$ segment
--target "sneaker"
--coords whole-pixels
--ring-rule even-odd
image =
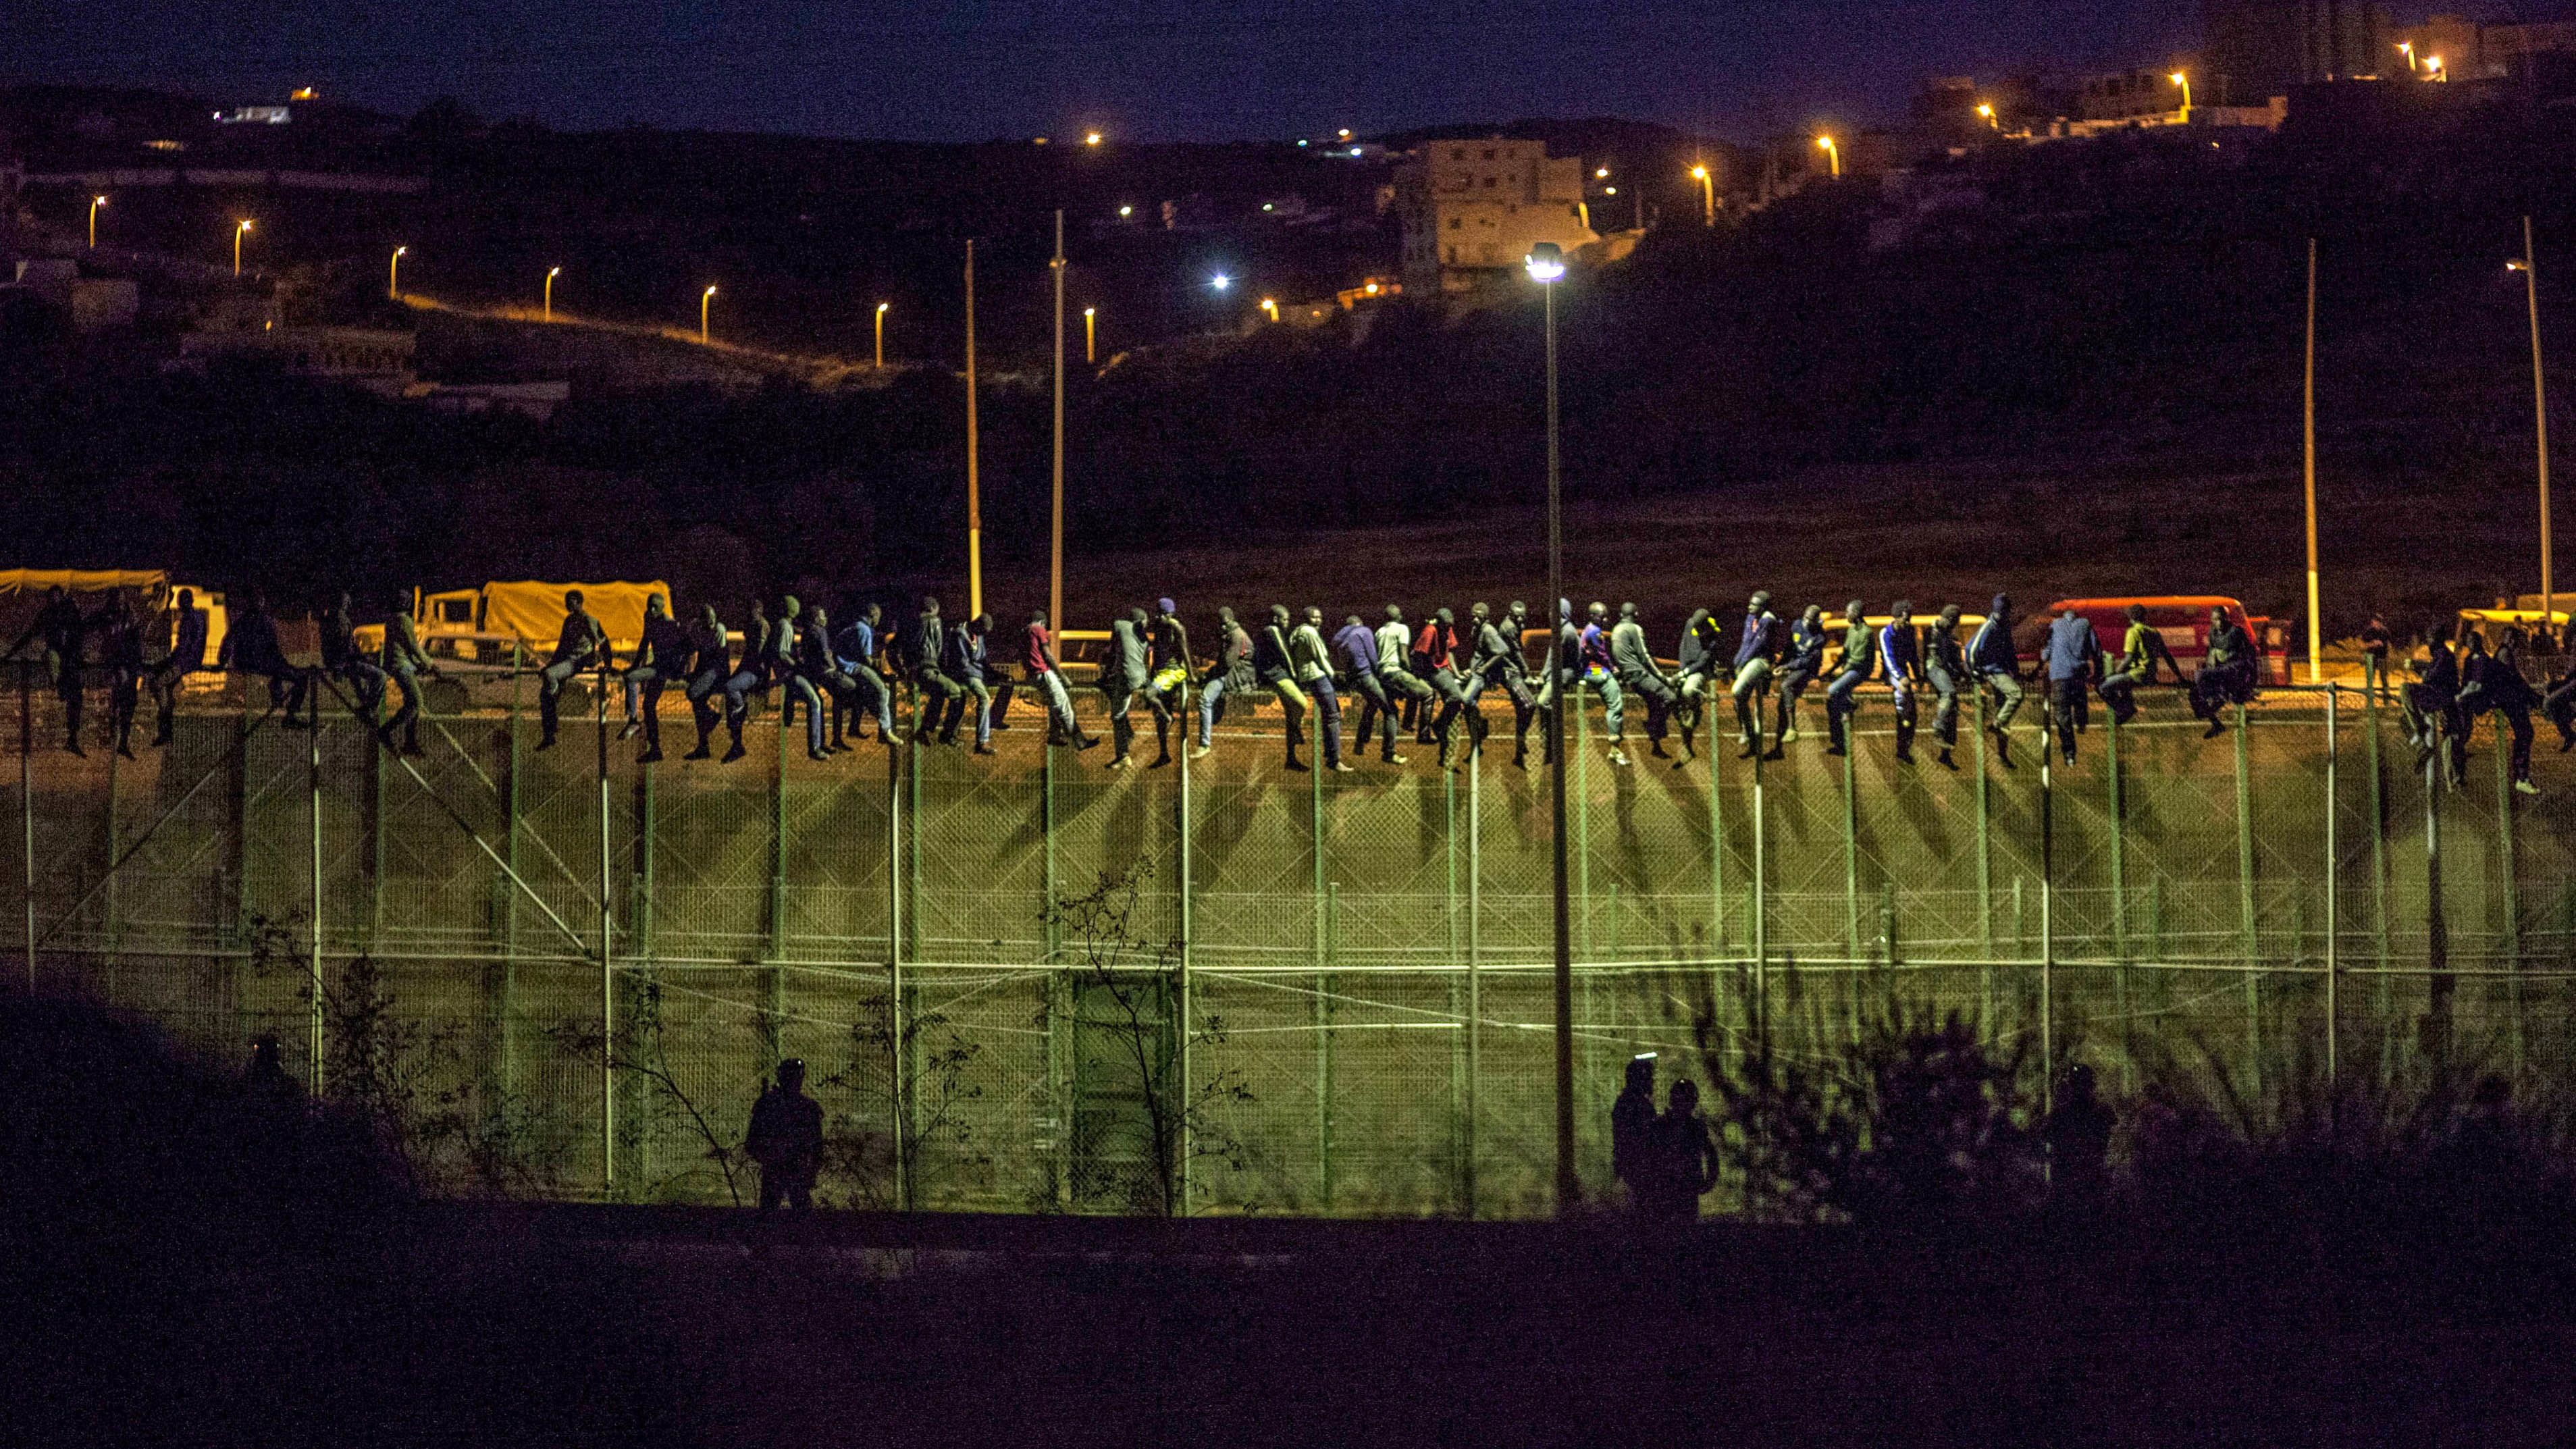
[[[830,758],[829,754],[823,750],[809,748],[807,754],[810,761],[824,761]]]
[[[416,741],[406,741],[401,751],[402,756],[417,758],[425,756],[428,752]]]
[[[972,753],[989,756],[998,753],[989,743],[979,743],[973,747]]]
[[[1784,744],[1797,741],[1800,737],[1800,732],[1793,726],[1783,731],[1779,737],[1780,743]]]
[[[1776,745],[1761,755],[1762,760],[1770,762],[1777,762],[1785,760],[1785,751],[1780,747]]]
[[[1826,755],[1834,757],[1845,757],[1848,752],[1844,746],[1837,744],[1829,744],[1824,751]]]
[[[1328,771],[1335,773],[1352,773],[1354,768],[1346,763],[1337,761],[1328,765]]]
[[[2513,782],[2513,789],[2517,792],[2529,796],[2538,796],[2540,793],[2534,784],[2527,779],[2518,779]]]
[[[132,761],[137,758],[129,745],[121,744],[115,747],[115,754]]]
[[[558,741],[554,735],[545,735],[533,748],[538,751],[542,751],[553,748]]]
[[[2225,726],[2222,722],[2214,720],[2208,724],[2203,736],[2204,739],[2213,739],[2225,733]]]
[[[1629,767],[1631,763],[1630,759],[1621,749],[1614,747],[1608,751],[1608,760],[1613,766],[1623,768]]]
[[[2009,734],[2002,730],[1995,730],[1994,734],[1996,743],[1998,761],[2007,769],[2016,768],[2011,758]]]
[[[1309,771],[1309,766],[1291,757],[1285,763],[1283,768],[1288,771],[1304,773]]]
[[[1948,747],[1942,747],[1936,757],[1936,763],[1940,766],[1955,772],[1958,767],[1954,759],[1952,749]]]
[[[1105,768],[1112,770],[1124,770],[1130,768],[1131,762],[1126,756],[1117,756],[1108,762]]]
[[[746,757],[748,752],[744,746],[735,742],[721,758],[720,763],[731,763]]]
[[[1074,747],[1079,751],[1086,751],[1099,745],[1101,741],[1099,737],[1085,736],[1079,736],[1076,741]]]
[[[662,751],[657,748],[651,748],[641,753],[637,758],[637,764],[649,764],[661,762],[664,758]]]
[[[1388,754],[1383,757],[1383,762],[1392,765],[1403,765],[1409,763],[1409,757],[1401,754]]]
[[[1650,741],[1649,753],[1656,758],[1670,758],[1661,740]]]
[[[701,745],[685,753],[682,757],[684,761],[701,761],[711,759],[713,754],[705,744]]]
[[[1196,745],[1188,753],[1188,758],[1193,761],[1207,758],[1212,752],[1212,747],[1207,745]]]
[[[640,722],[630,718],[624,722],[616,738],[621,742],[628,740],[635,736],[641,729]]]
[[[1900,763],[1910,765],[1915,763],[1910,747],[1899,747],[1895,753],[1895,759]]]

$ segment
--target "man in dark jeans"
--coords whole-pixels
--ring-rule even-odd
[[[282,729],[300,729],[306,726],[296,718],[298,709],[305,706],[311,685],[306,671],[286,660],[276,623],[262,591],[250,590],[243,611],[230,620],[218,662],[229,670],[265,677],[273,711],[283,705]]]
[[[154,747],[167,746],[173,738],[178,695],[189,674],[206,670],[209,623],[208,611],[197,607],[192,589],[178,589],[172,606],[171,645],[169,654],[154,667],[151,676],[157,710]]]
[[[344,590],[323,622],[319,641],[324,675],[344,679],[353,691],[352,711],[372,730],[377,726],[388,677],[383,670],[357,647],[354,636],[353,603],[351,595]]]
[[[1827,643],[1820,605],[1809,604],[1790,627],[1786,652],[1775,677],[1777,690],[1777,726],[1772,746],[1764,758],[1776,760],[1783,758],[1782,746],[1799,738],[1796,726],[1797,708],[1804,691],[1820,676],[1824,662]]]
[[[402,695],[402,704],[380,729],[379,738],[387,750],[396,750],[396,735],[402,737],[398,753],[415,757],[424,753],[418,738],[418,724],[422,707],[421,678],[439,673],[420,646],[410,614],[397,610],[388,615],[378,664]]]
[[[1526,766],[1527,732],[1539,709],[1527,682],[1527,663],[1519,641],[1527,618],[1525,601],[1514,600],[1500,622],[1493,618],[1487,605],[1480,601],[1471,607],[1470,626],[1473,637],[1463,704],[1470,733],[1470,747],[1465,759],[1480,753],[1487,730],[1478,704],[1482,693],[1488,686],[1502,689],[1510,700],[1515,715],[1515,766]]]
[[[1190,756],[1194,761],[1210,754],[1215,720],[1228,693],[1239,695],[1257,686],[1257,678],[1252,661],[1255,649],[1250,633],[1244,629],[1230,607],[1219,607],[1219,654],[1205,677],[1198,698],[1198,737]]]
[[[2392,632],[2379,612],[2374,611],[2360,634],[2365,690],[2376,691],[2388,684],[2388,664],[2393,638]]]
[[[1965,656],[1956,632],[1963,612],[1954,604],[1944,606],[1926,633],[1922,662],[1924,678],[1936,695],[1934,730],[1939,751],[1935,761],[1942,767],[1956,770],[1955,752],[1960,695],[1968,686],[1969,675]]]
[[[1150,650],[1145,634],[1147,619],[1143,609],[1135,609],[1127,616],[1111,621],[1111,656],[1101,668],[1100,683],[1111,728],[1113,755],[1105,768],[1116,770],[1130,769],[1133,738],[1132,709],[1138,696],[1151,690]]]
[[[2232,621],[2223,607],[2212,609],[2206,657],[2194,679],[2191,694],[2193,712],[2208,724],[2203,738],[2213,738],[2225,731],[2221,707],[2247,703],[2254,695],[2255,659],[2253,646],[2247,631]],[[2444,709],[2450,708],[2448,695],[2456,692],[2456,673],[2452,674],[2452,686],[2444,690]],[[2446,651],[2441,653],[2445,663],[2449,663]]]
[[[1395,752],[1400,710],[1377,672],[1378,637],[1353,613],[1331,641],[1342,674],[1362,702],[1353,741],[1355,753],[1364,757],[1373,728],[1382,736],[1382,761],[1392,764],[1405,763],[1407,758]]]
[[[1461,642],[1453,611],[1440,607],[1412,641],[1410,656],[1416,676],[1426,684],[1439,705],[1436,712],[1427,701],[1419,712],[1416,743],[1437,741],[1440,765],[1445,769],[1451,763],[1454,726],[1466,705],[1466,695],[1461,683],[1459,651]]]
[[[722,683],[725,721],[731,744],[719,763],[731,763],[747,756],[742,734],[748,721],[751,695],[767,690],[770,662],[776,640],[776,627],[769,618],[763,600],[753,599],[752,620],[744,633],[740,658]]]
[[[603,658],[607,639],[598,621],[585,611],[583,596],[579,590],[568,590],[564,596],[566,615],[554,652],[539,674],[541,737],[537,750],[552,748],[557,738],[560,694],[573,676]]]
[[[2103,658],[2094,626],[2069,606],[2051,621],[2045,646],[2045,664],[2049,686],[2049,712],[2053,718],[2064,763],[2071,767],[2076,761],[2076,735],[2086,727],[2090,690],[2103,674]]]
[[[1839,652],[1825,699],[1828,728],[1828,755],[1842,756],[1848,752],[1849,721],[1858,709],[1858,688],[1872,676],[1876,652],[1870,629],[1866,623],[1864,600],[1850,599],[1844,611]]]
[[[947,631],[945,674],[959,690],[950,700],[941,724],[941,742],[953,744],[970,700],[974,711],[974,754],[994,754],[990,741],[993,727],[993,692],[988,652],[991,617],[980,613],[963,625]]]
[[[694,655],[689,664],[685,695],[691,705],[698,736],[697,745],[682,758],[689,760],[711,759],[711,739],[718,717],[717,695],[724,690],[732,674],[728,633],[712,605],[706,605],[691,640]]]
[[[920,741],[934,723],[942,718],[947,700],[964,695],[961,687],[944,673],[947,631],[938,599],[926,595],[911,642],[915,679],[922,692],[916,715],[915,740]],[[954,744],[953,736],[944,742]]]
[[[47,600],[29,626],[4,654],[13,658],[30,642],[41,638],[44,644],[43,661],[46,682],[54,686],[65,716],[65,750],[77,756],[86,754],[79,743],[83,710],[83,640],[92,621],[84,617],[62,585],[49,587]]]

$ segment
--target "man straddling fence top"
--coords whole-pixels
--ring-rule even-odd
[[[2458,703],[2464,715],[2472,721],[2478,713],[2500,713],[2505,727],[2497,732],[2510,738],[2509,764],[2512,787],[2517,793],[2534,796],[2540,793],[2530,778],[2530,759],[2534,735],[2531,711],[2542,699],[2522,675],[2521,662],[2525,646],[2523,630],[2508,626],[2494,655],[2475,653],[2465,671]]]
[[[44,645],[42,666],[48,683],[53,684],[64,713],[66,752],[84,756],[80,741],[83,700],[82,652],[83,638],[92,621],[84,617],[61,585],[50,586],[46,601],[28,627],[8,649],[4,657],[15,657],[29,642],[41,638]]]
[[[1734,672],[1731,691],[1739,722],[1740,758],[1751,759],[1763,754],[1762,723],[1765,697],[1771,684],[1781,625],[1769,607],[1771,596],[1767,590],[1757,590],[1748,600],[1742,633],[1733,661]]]
[[[1827,755],[1840,756],[1847,754],[1851,720],[1858,707],[1858,688],[1872,676],[1876,652],[1871,633],[1865,619],[1865,601],[1853,598],[1845,605],[1839,651],[1831,672],[1834,676],[1825,693],[1828,730]]]
[[[1776,672],[1777,702],[1777,729],[1766,759],[1778,760],[1784,757],[1783,746],[1798,739],[1797,708],[1802,694],[1817,679],[1823,668],[1827,641],[1820,605],[1808,604],[1790,627],[1785,655]]]
[[[1614,676],[1630,696],[1643,701],[1650,753],[1658,758],[1668,757],[1663,742],[1667,726],[1667,717],[1675,697],[1671,684],[1650,652],[1635,602],[1622,602],[1617,620],[1609,634]]]
[[[606,634],[596,619],[585,611],[583,596],[579,590],[568,590],[564,596],[566,615],[554,652],[539,674],[541,739],[536,748],[541,750],[552,747],[557,737],[560,694],[571,678],[595,660],[605,658]]]
[[[1242,627],[1230,605],[1219,607],[1219,653],[1204,678],[1199,696],[1197,742],[1189,755],[1194,761],[1210,754],[1215,720],[1228,693],[1240,696],[1258,685],[1254,662],[1255,647],[1251,635]]]
[[[1953,752],[1956,746],[1960,695],[1968,686],[1970,676],[1956,631],[1963,613],[1957,604],[1944,605],[1925,634],[1921,666],[1924,678],[1937,697],[1933,726],[1938,750],[1936,762],[1946,769],[1957,770]]]
[[[2012,768],[2009,727],[2023,700],[2018,657],[2012,634],[2011,599],[2001,592],[1993,597],[1988,617],[1972,637],[1968,652],[1968,663],[1983,686],[1993,692],[1998,707],[1988,727],[1995,739],[1998,760],[2005,768]]]
[[[1331,640],[1342,673],[1361,702],[1353,743],[1356,754],[1365,757],[1373,726],[1382,738],[1382,761],[1391,764],[1404,764],[1407,758],[1396,753],[1396,738],[1400,709],[1376,671],[1379,654],[1377,637],[1356,614],[1350,614]]]
[[[2208,723],[2203,738],[2214,738],[2226,729],[2220,711],[2223,705],[2242,705],[2253,698],[2255,682],[2255,653],[2247,631],[2233,621],[2224,608],[2212,608],[2206,658],[2193,682],[2192,701],[2193,712]]]
[[[753,1110],[743,1150],[760,1168],[759,1206],[764,1213],[784,1202],[793,1208],[810,1210],[823,1141],[823,1121],[821,1105],[802,1091],[806,1065],[799,1059],[791,1058],[779,1062],[775,1085],[764,1091]]]

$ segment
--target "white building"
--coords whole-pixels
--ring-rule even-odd
[[[1474,291],[1516,273],[1534,243],[1552,241],[1569,254],[1599,239],[1587,223],[1581,158],[1550,158],[1542,142],[1488,137],[1436,139],[1424,142],[1396,172],[1396,205],[1402,229],[1402,275],[1407,293],[1418,296],[1456,295]]]

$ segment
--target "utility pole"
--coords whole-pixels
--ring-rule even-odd
[[[2531,217],[2524,217],[2525,249],[2521,269],[2525,276],[2530,325],[2534,379],[2539,501],[2540,561],[2543,627],[2553,627],[2549,617],[2554,608],[2550,498],[2545,392],[2536,286],[2536,264]]]
[[[974,322],[974,270],[973,239],[966,240],[964,283],[965,305],[966,451],[966,491],[968,534],[969,601],[968,618],[981,615],[980,530],[978,408]]]
[[[2305,498],[2307,641],[2310,685],[2322,683],[2319,558],[2316,478],[2315,375],[2315,346],[2317,242],[2309,238],[2306,307],[2306,338],[2303,387],[2304,407],[2304,476]]]
[[[1053,273],[1053,374],[1049,626],[1060,632],[1066,625],[1062,606],[1065,436],[1064,419],[1065,367],[1064,324],[1065,289],[1064,214],[1061,208],[1055,212],[1055,250],[1051,265]]]

